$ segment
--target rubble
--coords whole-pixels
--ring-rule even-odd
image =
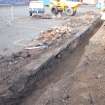
[[[63,39],[63,38],[69,36],[67,35],[71,36],[72,34],[76,34],[82,26],[83,29],[83,26],[86,26],[91,23],[93,18],[95,18],[95,15],[97,15],[93,12],[87,12],[87,13],[83,15],[78,17],[74,17],[67,20],[63,25],[58,27],[54,27],[49,29],[45,32],[41,32],[40,35],[41,36],[37,39],[35,40],[37,40],[41,43],[48,43],[46,44],[51,45],[55,41],[60,38]]]

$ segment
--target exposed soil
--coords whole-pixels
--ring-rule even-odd
[[[45,78],[46,79],[38,83],[37,91],[34,91],[31,96],[28,97],[24,100],[23,101],[22,105],[105,105],[105,26],[103,25],[91,38],[89,41],[83,42],[84,43],[71,54],[62,59],[62,61],[56,66],[52,68],[56,71],[49,76]]]
[[[37,59],[41,54],[60,46],[66,41],[66,39],[70,38],[72,39],[74,35],[84,28],[90,24],[91,24],[92,21],[96,14],[92,13],[94,12],[91,12],[87,13],[83,15],[76,17],[68,19],[65,23],[65,24],[59,27],[52,28],[50,29],[46,32],[41,33],[41,36],[34,40],[29,44],[26,44],[26,46],[23,51],[19,52],[15,54],[12,54],[12,56],[0,56],[0,83],[5,83],[4,81],[10,78],[11,78],[11,75],[13,78],[13,74],[15,77],[15,74],[19,73],[21,69],[19,68],[21,68],[27,64],[34,59]],[[45,48],[42,47],[46,46],[45,47]],[[47,45],[47,50],[46,48]]]
[[[31,71],[31,67],[27,65],[30,64],[31,66],[30,62],[34,61],[33,63],[37,62],[36,63],[35,67],[37,67],[39,66],[40,62],[44,62],[46,60],[46,56],[45,56],[43,60],[43,56],[40,60],[40,57],[46,53],[47,53],[46,55],[48,56],[51,54],[47,55],[47,54],[58,48],[64,44],[68,39],[72,39],[79,31],[81,31],[91,24],[96,17],[99,16],[99,15],[93,12],[89,12],[87,13],[86,13],[76,17],[67,19],[63,25],[59,27],[57,27],[50,29],[46,32],[41,33],[41,37],[38,38],[33,40],[32,43],[31,43],[24,48],[24,50],[15,54],[12,54],[12,56],[0,56],[0,105],[4,105],[5,102],[5,105],[14,105],[14,103],[9,104],[7,103],[11,101],[10,100],[15,100],[18,98],[16,97],[21,98],[22,96],[22,92],[25,93],[26,85],[28,89],[29,87],[28,82],[33,83],[31,80],[31,76],[33,76],[32,78],[34,78],[34,76],[33,75],[29,76],[37,71]],[[40,100],[39,98],[39,101],[34,105],[41,105]],[[62,64],[64,68],[65,68],[65,65]],[[42,94],[42,95],[47,93],[46,92]],[[62,88],[63,84],[62,86],[58,85]],[[69,65],[68,68],[67,70],[69,70]],[[60,67],[59,70],[61,69]],[[55,69],[57,69],[56,67]],[[28,80],[29,78],[29,82]],[[46,98],[45,96],[44,98]],[[16,101],[12,101],[14,102]],[[56,105],[55,103],[54,105]],[[38,63],[38,66],[37,65]],[[61,79],[62,81],[62,78]],[[48,89],[49,91],[49,88]]]

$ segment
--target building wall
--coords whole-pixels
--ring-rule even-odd
[[[96,4],[98,0],[83,0],[84,3],[91,4]]]
[[[14,5],[19,5],[19,4],[28,4],[30,0],[0,0],[0,4],[14,4]],[[87,4],[96,4],[97,3],[97,1],[99,1],[99,0],[71,0],[71,1],[82,1],[83,3],[87,3]],[[100,0],[100,1],[102,1]]]
[[[29,1],[30,0],[0,0],[0,4],[27,4]]]

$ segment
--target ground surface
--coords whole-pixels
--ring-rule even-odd
[[[41,31],[45,31],[46,30],[50,27],[53,27],[58,25],[63,22],[60,21],[62,20],[48,19],[38,19],[37,17],[37,19],[33,16],[34,17],[30,17],[28,12],[29,10],[28,11],[28,6],[14,6],[16,7],[6,6],[8,7],[1,6],[0,9],[0,54],[6,54],[10,53],[10,54],[17,51],[21,50],[24,47],[19,45],[21,44],[18,43],[23,43],[24,41],[27,42],[31,40],[35,37],[38,36]]]
[[[105,26],[101,26],[101,27],[88,41],[88,38],[82,43],[80,47],[79,47],[71,54],[62,59],[62,61],[55,67],[52,68],[55,69],[54,73],[53,73],[47,77],[41,82],[38,83],[38,85],[37,90],[32,93],[32,95],[26,98],[21,105],[105,105]]]
[[[60,55],[56,55],[69,44],[72,43],[69,47],[71,52],[78,44],[80,39],[76,40],[79,35],[85,31],[86,31],[88,27],[90,28],[91,25],[97,20],[96,24],[99,26],[98,18],[100,22],[99,14],[97,14],[93,12],[87,12],[83,14],[79,16],[67,18],[62,26],[54,28],[42,33],[40,37],[38,39],[34,39],[30,44],[29,47],[26,43],[27,46],[26,49],[22,50],[22,51],[15,54],[12,54],[12,56],[0,56],[0,105],[15,105],[20,102],[23,96],[30,96],[29,93],[34,93],[31,89],[36,90],[37,86],[37,82],[40,80],[44,80],[41,78],[48,76],[54,72],[52,71],[56,71],[55,73],[56,74],[51,76],[55,78],[50,80],[54,81],[56,78],[60,78],[63,73],[63,69],[64,70],[66,70],[65,66],[67,67],[67,72],[69,69],[73,64],[76,64],[72,61],[71,60],[71,66],[69,65],[69,61],[73,58],[70,59],[69,56],[66,58],[69,58],[68,61],[65,58],[65,62],[68,62],[68,65],[69,66],[66,66],[63,61],[64,59],[59,59]],[[60,63],[62,62],[63,67],[62,67],[58,69],[57,68],[55,65],[57,64],[56,60]],[[42,91],[44,88],[45,87],[40,84],[42,83],[38,83],[40,87],[38,87],[38,89],[42,88]],[[52,63],[54,65],[53,68],[54,66],[53,70],[50,70]],[[38,97],[39,93],[38,91],[38,95],[34,95],[34,97]],[[54,61],[50,58],[54,57],[55,60]],[[56,73],[57,74],[56,72],[58,72],[59,75],[57,77]],[[50,85],[49,81],[48,83],[47,81],[48,85]],[[91,32],[88,30],[89,34]],[[43,84],[46,83],[42,81]],[[82,35],[86,36],[87,34],[86,35],[82,34]],[[85,42],[80,41],[83,43]],[[67,54],[63,54],[66,55],[67,57]],[[86,40],[88,40],[87,37]],[[75,40],[75,41],[72,40],[76,39]],[[68,53],[70,52],[68,51],[67,51]],[[47,64],[44,63],[48,62],[47,63]],[[59,65],[58,65],[59,67],[61,66]],[[45,68],[48,67],[48,69]],[[43,77],[41,76],[42,74],[43,76]],[[35,48],[38,47],[40,48]],[[77,56],[76,59],[78,58]],[[51,59],[50,61],[48,60]],[[72,70],[71,73],[73,72]]]
[[[42,81],[38,82],[36,86],[35,87],[35,91],[32,92],[32,94],[25,98],[21,104],[22,105],[76,105],[95,105],[93,104],[100,105],[104,105],[104,71],[104,66],[105,58],[104,60],[105,50],[104,44],[105,40],[105,34],[104,36],[105,30],[104,26],[102,26],[98,32],[89,40],[88,41],[88,37],[77,50],[71,54],[66,56],[60,61],[58,65],[57,65],[52,68],[54,72],[50,74]],[[28,64],[33,60],[37,60],[38,56],[36,58],[37,50],[32,50],[32,49],[28,52],[24,51],[16,55],[14,54],[13,56],[9,57],[0,57],[0,91],[0,95],[7,98],[11,95],[13,95],[13,99],[19,94],[16,94],[23,91],[26,85],[25,84],[27,80],[27,76],[30,75],[30,65],[29,67],[26,65]],[[31,28],[30,30],[31,25],[36,25],[33,27],[38,27],[38,29],[44,29],[46,30],[50,25],[47,28],[46,23],[51,23],[51,27],[55,24],[59,24],[60,26],[61,20],[60,22],[54,23],[52,21],[46,20],[37,19],[36,23],[35,24],[33,23],[35,19],[25,16],[23,16],[22,12],[18,11],[19,15],[16,12],[16,17],[11,17],[11,19],[15,19],[18,21],[5,21],[3,20],[8,20],[9,17],[4,16],[9,14],[8,13],[3,15],[3,17],[1,14],[1,24],[2,24],[0,28],[1,34],[0,43],[1,49],[0,51],[5,54],[5,52],[12,52],[17,49],[18,51],[21,47],[17,47],[16,42],[21,41],[22,38],[25,41],[27,41],[27,38],[31,40],[33,36],[29,35],[28,33],[32,32]],[[90,6],[86,8],[87,7],[85,6],[81,7],[81,12],[79,12],[75,18],[69,18],[68,25],[71,29],[69,29],[70,33],[66,36],[64,30],[63,34],[59,34],[58,29],[56,29],[56,32],[58,32],[57,36],[62,35],[62,37],[58,37],[57,38],[57,42],[61,38],[63,43],[64,39],[71,37],[70,35],[75,35],[71,32],[73,31],[72,28],[74,28],[78,31],[83,30],[83,28],[89,25],[94,17],[94,16],[89,15],[91,12],[87,15],[79,16],[82,13],[92,9],[95,8]],[[26,32],[28,36],[21,36],[21,35],[25,35]],[[16,6],[16,10],[21,9]],[[41,23],[43,23],[42,27],[39,27]],[[4,14],[5,9],[1,10]],[[27,27],[26,23],[30,25]],[[0,99],[1,103],[2,103],[2,98]],[[8,105],[8,99],[7,101],[6,105]],[[19,36],[18,32],[20,32],[20,36]],[[40,59],[39,61],[36,63],[40,63]],[[23,67],[27,67],[29,68],[29,69],[25,68]],[[68,30],[68,26],[66,29]],[[52,34],[52,36],[54,35],[56,34]],[[61,31],[63,27],[62,26]],[[35,32],[39,32],[39,30],[38,31]],[[29,23],[32,22],[31,24]]]
[[[1,6],[0,9],[0,55],[10,54],[14,52],[17,52],[23,48],[23,46],[21,46],[21,43],[25,42],[29,42],[31,40],[35,37],[38,36],[41,31],[46,30],[51,27],[53,27],[61,24],[64,21],[57,19],[37,19],[34,17],[29,17],[28,8],[27,6],[14,6],[16,7],[10,6],[6,6],[8,7]],[[79,15],[84,12],[89,11],[96,11],[95,7],[94,6],[84,5],[86,6],[81,6],[77,14],[78,15]],[[46,13],[50,13],[47,7],[46,9]]]

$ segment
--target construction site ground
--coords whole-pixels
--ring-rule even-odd
[[[12,52],[12,55],[10,57],[7,48],[5,48],[2,46],[3,44],[6,40],[4,42],[3,39],[1,38],[2,41],[0,41],[2,48],[5,49],[0,51],[4,51],[2,52],[3,54],[0,54],[0,105],[105,105],[105,23],[98,29],[98,31],[94,30],[95,27],[95,22],[97,22],[98,25],[98,19],[100,20],[100,18],[98,18],[99,14],[90,11],[86,13],[83,13],[81,12],[80,13],[78,11],[77,16],[74,17],[71,17],[66,20],[64,20],[65,21],[65,24],[60,25],[61,24],[61,22],[59,23],[59,27],[58,26],[49,29],[47,31],[44,32],[40,32],[40,36],[38,37],[38,39],[33,39],[31,43],[26,43],[26,45],[24,49],[21,51],[15,54],[15,53]],[[5,36],[6,35],[7,39],[12,38],[12,37],[10,37],[7,34],[4,34],[2,32],[10,33],[11,35],[15,35],[16,34],[17,36],[16,36],[15,44],[19,44],[21,41],[17,41],[18,38],[17,38],[18,34],[14,33],[16,31],[13,32],[14,34],[11,34],[12,31],[10,31],[12,29],[11,24],[9,24],[9,29],[11,27],[11,29],[9,31],[2,30],[5,26],[2,27],[2,24],[0,28],[1,30],[1,35]],[[62,50],[59,50],[61,47],[63,50],[65,49],[65,46],[68,43],[69,40],[71,40],[72,44],[71,44],[71,47],[69,46],[71,50],[71,51],[64,51],[68,53],[66,53],[62,56],[62,54],[60,55],[56,52],[61,51],[62,52]],[[50,66],[47,65],[48,63],[52,63],[47,61],[51,61],[48,59],[49,58],[53,57],[57,59],[57,63],[56,62],[55,63],[53,62],[53,59],[51,59],[53,64],[54,63],[53,66],[50,67]],[[40,75],[39,75],[41,73],[43,74],[43,72],[48,75],[44,75],[44,78],[43,79],[40,79]],[[48,66],[48,68],[50,72],[44,71],[47,67]],[[90,31],[94,31],[94,34],[88,34]],[[86,9],[86,12],[89,8],[93,9],[93,7],[88,7],[88,9]],[[95,18],[97,19],[97,21],[94,21]],[[86,37],[82,40],[82,38],[81,37]],[[22,21],[23,26],[25,26]],[[31,89],[31,87],[34,89],[30,90]],[[82,11],[84,7],[82,7]],[[27,42],[26,40],[22,40]],[[5,44],[9,46],[9,44]],[[6,54],[6,56],[2,56]],[[40,72],[40,70],[44,70]],[[37,78],[39,78],[37,82]],[[8,25],[6,25],[6,28]],[[74,39],[74,41],[72,41]]]
[[[36,90],[32,92],[32,94],[24,99],[21,105],[105,105],[105,28],[104,23],[97,32],[89,38],[85,38],[85,39],[81,45],[74,51],[70,54],[66,55],[62,60],[60,60],[59,64],[50,69],[54,69],[52,73],[46,77],[43,81],[38,82],[37,85]]]
[[[35,16],[31,17],[29,15],[29,7],[27,6],[15,6],[9,5],[11,6],[0,6],[0,38],[0,55],[12,55],[10,54],[18,52],[22,50],[24,46],[21,45],[24,43],[29,42],[33,39],[38,36],[40,36],[40,32],[42,31],[46,31],[48,28],[58,26],[60,25],[65,21],[61,19],[51,19],[44,18],[46,19],[37,18],[36,20]],[[81,6],[80,5],[79,11],[78,9],[77,15],[81,15],[79,14],[84,13],[87,11],[97,11],[97,10],[93,4],[93,6],[89,5]],[[51,16],[50,9],[46,7],[46,14],[50,14]]]

